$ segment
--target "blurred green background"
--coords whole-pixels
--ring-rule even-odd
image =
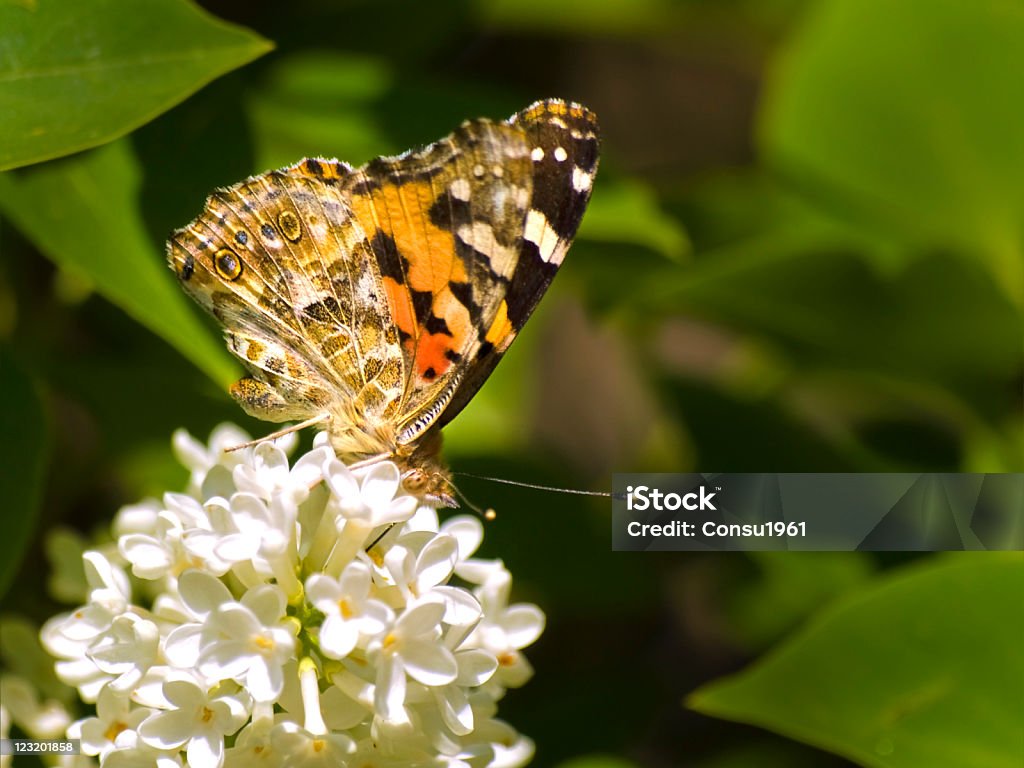
[[[590,209],[565,267],[525,332],[474,401],[445,432],[453,469],[572,488],[609,489],[612,471],[1024,471],[1024,6],[1013,0],[493,0],[263,3],[171,0],[0,0],[0,212],[0,583],[3,613],[41,621],[61,608],[48,594],[43,532],[62,526],[98,536],[120,505],[184,487],[185,475],[170,453],[170,433],[182,425],[202,439],[223,419],[264,435],[224,394],[238,368],[163,263],[165,234],[195,217],[211,189],[306,156],[334,156],[356,164],[441,137],[466,117],[505,117],[541,97],[582,101],[599,115],[603,130],[602,165]],[[502,702],[501,715],[538,742],[535,765],[599,768],[638,766],[1020,766],[1024,760],[1024,558],[1020,555],[611,553],[608,503],[463,479],[459,487],[478,504],[497,508],[482,554],[503,558],[516,577],[516,598],[540,604],[550,625],[528,654],[537,676]]]

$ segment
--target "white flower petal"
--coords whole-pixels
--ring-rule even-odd
[[[267,625],[275,623],[281,619],[285,612],[286,600],[281,590],[276,585],[265,585],[248,591],[242,596],[241,604],[249,609],[262,624]]]
[[[379,509],[375,512],[373,520],[375,525],[384,525],[404,522],[410,518],[416,510],[418,505],[417,499],[412,496],[402,496],[394,499],[385,509]]]
[[[321,706],[325,723],[333,731],[347,730],[355,727],[364,721],[370,713],[363,705],[346,695],[336,686],[331,685],[321,696]]]
[[[437,699],[443,721],[456,735],[464,736],[473,732],[474,722],[473,711],[465,692],[457,686],[446,686],[438,692]]]
[[[371,573],[369,567],[357,560],[349,564],[342,573],[338,583],[342,594],[361,600],[369,595],[371,583]]]
[[[179,462],[188,468],[201,468],[205,469],[208,464],[207,448],[189,434],[185,429],[179,428],[172,434],[172,450]]]
[[[537,606],[530,604],[516,604],[508,608],[500,623],[504,629],[509,643],[516,649],[521,649],[533,643],[543,631],[545,624],[545,615]]]
[[[186,752],[188,768],[219,768],[222,762],[224,754],[224,744],[223,737],[207,733],[198,734],[190,740]]]
[[[421,594],[433,587],[447,582],[454,569],[458,554],[458,544],[454,538],[440,533],[429,541],[417,557],[416,566],[417,575],[416,584]]]
[[[407,720],[407,714],[404,707],[406,691],[406,679],[404,666],[401,658],[397,654],[383,657],[378,670],[374,700],[376,710],[386,721],[401,722]]]
[[[405,585],[411,583],[415,580],[415,556],[410,550],[398,543],[385,553],[384,564],[394,583]]]
[[[155,748],[169,750],[183,746],[192,737],[194,730],[194,724],[193,713],[180,710],[173,711],[155,713],[142,722],[137,730],[141,740],[148,745]]]
[[[470,559],[458,563],[455,573],[462,579],[472,584],[482,585],[486,583],[497,575],[505,571],[504,565],[501,560],[492,560]]]
[[[200,644],[202,631],[202,625],[196,623],[179,626],[169,632],[164,643],[164,654],[171,665],[181,669],[188,669],[194,667],[198,661],[201,648]]]
[[[118,545],[120,554],[131,564],[134,575],[142,579],[156,579],[161,577],[170,569],[172,562],[170,551],[165,544],[146,534],[130,534],[120,538]]]
[[[468,515],[459,515],[446,520],[441,527],[441,532],[454,537],[458,541],[459,559],[464,560],[472,556],[482,542],[484,533],[482,525],[478,518]]]
[[[406,643],[402,649],[402,656],[407,672],[411,677],[427,686],[436,686],[445,685],[454,681],[459,671],[454,657],[451,652],[435,643],[426,642]]]
[[[404,636],[420,635],[437,628],[444,615],[446,606],[443,600],[427,598],[406,608],[406,611],[396,619],[395,632],[400,633]]]
[[[492,677],[498,667],[498,661],[493,655],[481,649],[469,649],[455,654],[458,670],[457,683],[462,686],[471,688],[480,686]]]
[[[308,488],[311,488],[324,477],[323,465],[333,457],[333,452],[327,447],[315,448],[300,458],[293,467],[291,473],[291,479],[294,484]]]
[[[254,559],[259,554],[261,542],[259,537],[243,534],[228,534],[215,543],[213,550],[217,557],[231,563],[236,563]]]
[[[178,590],[184,604],[197,618],[203,619],[220,606],[234,600],[227,587],[217,578],[203,571],[191,569],[182,573],[178,580]]]
[[[163,499],[166,510],[178,527],[185,529],[195,527],[208,527],[209,521],[206,511],[196,499],[186,494],[174,493],[166,493]]]
[[[378,600],[368,600],[362,607],[362,615],[352,620],[357,624],[360,633],[369,636],[376,636],[386,631],[394,623],[394,613],[388,606]]]
[[[321,628],[320,637],[320,645],[326,655],[332,658],[341,659],[348,655],[355,647],[359,637],[359,632],[354,623],[343,619],[335,615],[327,618]]]
[[[361,496],[365,504],[374,509],[385,508],[393,500],[401,482],[400,472],[395,464],[389,461],[382,461],[372,466],[363,479],[361,487]]]
[[[82,555],[86,578],[89,585],[93,590],[104,590],[119,594],[125,601],[131,594],[131,588],[127,577],[121,569],[114,566],[102,553],[95,551],[88,551]]]
[[[443,618],[444,623],[452,626],[463,627],[472,627],[482,618],[482,608],[480,604],[472,594],[461,588],[446,586],[438,586],[431,589],[431,595],[443,597],[445,602],[445,612]]]
[[[283,688],[284,680],[281,667],[261,658],[253,661],[245,677],[245,685],[255,701],[262,702],[271,702],[279,696]]]
[[[330,577],[323,574],[313,574],[306,580],[306,598],[316,607],[323,612],[333,611],[337,607],[337,603],[341,598],[343,593],[337,581]]]
[[[324,462],[323,470],[324,478],[333,495],[340,499],[359,496],[359,483],[349,469],[341,462],[333,457]]]

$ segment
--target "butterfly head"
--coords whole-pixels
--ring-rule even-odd
[[[401,446],[395,451],[394,458],[401,469],[403,487],[408,492],[440,506],[451,508],[457,508],[458,504],[452,494],[454,488],[449,471],[441,459],[441,434],[439,430],[431,430],[420,440],[407,446]]]
[[[452,486],[447,471],[432,471],[419,467],[414,467],[404,471],[402,475],[403,488],[409,492],[439,506],[450,508],[455,508],[459,505],[451,493]]]

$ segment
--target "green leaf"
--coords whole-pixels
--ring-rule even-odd
[[[254,92],[250,100],[250,110],[256,147],[256,167],[261,169],[281,167],[308,156],[336,157],[357,165],[377,155],[402,148],[385,145],[386,140],[371,111],[375,103],[384,99],[394,77],[387,65],[377,58],[324,52],[303,52],[276,59],[263,86]]]
[[[273,44],[248,31],[216,19],[186,0],[149,0],[143,6],[133,0],[36,0],[25,3],[0,2],[0,146],[0,170],[58,157],[102,144],[125,134],[173,106],[211,80],[269,51]]]
[[[1024,656],[1019,652],[1024,629],[1024,557],[1019,552],[1004,556],[989,553],[932,559],[888,578],[821,614],[815,622],[750,669],[697,691],[687,703],[702,713],[757,725],[845,756],[865,766],[897,768],[984,766],[991,768],[1018,768],[1024,760],[1021,715],[1024,710]]]
[[[0,174],[0,208],[37,247],[59,265],[88,278],[102,295],[178,349],[218,383],[225,386],[236,377],[236,368],[223,346],[200,321],[161,256],[151,244],[144,229],[137,200],[140,175],[134,155],[124,140],[77,156],[23,171]]]
[[[760,123],[760,145],[768,164],[805,187],[820,204],[878,231],[921,248],[953,249],[982,260],[1019,308],[1024,307],[1024,185],[1024,145],[1018,134],[1024,111],[1019,73],[1024,70],[1024,6],[1004,0],[983,0],[967,3],[956,0],[834,0],[817,5],[790,46],[767,86]]]
[[[4,350],[0,348],[0,401],[6,406],[0,409],[0,463],[0,496],[3,500],[3,510],[0,514],[0,596],[5,594],[21,562],[24,549],[28,542],[37,520],[41,498],[43,479],[49,453],[47,421],[36,386],[29,376],[16,365]]]
[[[863,583],[871,572],[871,562],[866,554],[859,552],[806,552],[795,558],[788,552],[749,552],[748,556],[758,571],[756,575],[733,590],[728,596],[726,606],[735,637],[746,648],[759,650],[788,631],[829,600]]]
[[[690,244],[684,229],[678,220],[662,211],[659,207],[656,194],[649,186],[635,179],[604,180],[598,177],[593,196],[580,228],[579,237],[608,242],[642,245],[672,260],[681,261],[690,253]]]

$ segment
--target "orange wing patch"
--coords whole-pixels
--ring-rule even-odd
[[[503,351],[511,342],[515,334],[515,329],[510,320],[508,314],[508,306],[506,301],[502,300],[498,308],[498,312],[494,320],[488,330],[485,337],[485,341],[493,346],[497,351]]]
[[[434,223],[428,213],[438,202],[437,191],[429,178],[394,183],[386,182],[364,194],[352,196],[351,204],[356,218],[367,232],[373,232],[381,250],[390,251],[393,263],[383,280],[394,320],[403,337],[403,345],[413,362],[414,375],[427,382],[432,382],[447,372],[475,330],[468,309],[453,294],[452,285],[466,284],[468,278],[464,262],[456,255],[455,233]],[[386,247],[379,244],[382,239],[388,241]],[[417,306],[417,300],[429,307]]]
[[[465,282],[467,277],[464,265],[455,256],[454,234],[433,224],[428,217],[428,212],[438,199],[429,181],[416,181],[397,185],[388,183],[364,196],[356,196],[351,203],[357,219],[368,233],[383,231],[393,239],[398,251],[406,260],[408,267],[405,277],[408,286],[412,290],[438,295],[450,281]],[[388,220],[381,221],[382,214]]]

